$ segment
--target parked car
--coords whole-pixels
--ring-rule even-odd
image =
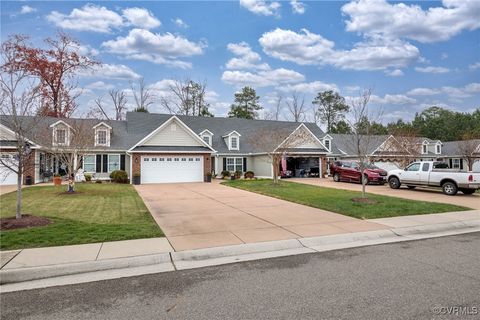
[[[416,162],[412,163],[403,170],[395,170],[389,171],[388,176],[389,186],[393,189],[398,189],[402,184],[406,185],[409,189],[413,189],[418,186],[441,187],[444,194],[453,196],[459,191],[465,194],[473,194],[476,190],[480,188],[480,174],[476,173],[462,171],[454,169],[449,169],[448,164],[442,162],[427,161],[423,162]]]
[[[367,164],[362,174],[360,170],[360,163],[357,161],[335,161],[330,167],[330,171],[332,175],[335,182],[345,181],[350,182],[356,182],[361,183],[362,176],[365,180],[366,184],[371,183],[384,184],[386,183],[387,171],[381,169],[372,164]]]

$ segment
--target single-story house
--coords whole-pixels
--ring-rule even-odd
[[[48,145],[69,148],[69,141],[75,140],[75,129],[80,125],[87,130],[88,143],[81,156],[75,157],[75,166],[92,175],[94,179],[107,179],[113,170],[125,170],[130,178],[135,175],[140,175],[141,183],[204,182],[209,173],[220,175],[222,171],[239,172],[253,171],[256,177],[273,177],[273,167],[270,155],[273,150],[260,143],[265,136],[281,133],[285,136],[279,146],[296,136],[301,136],[301,141],[282,150],[281,171],[289,171],[292,176],[322,177],[328,175],[330,162],[339,159],[354,159],[358,157],[351,135],[339,134],[326,134],[315,123],[241,119],[237,118],[203,117],[135,112],[128,112],[124,121],[89,119],[63,119],[43,117],[37,122],[30,143],[31,151],[29,157],[31,165],[26,168],[24,179],[28,177],[35,183],[46,181],[55,173],[66,175],[67,167]],[[387,170],[397,168],[406,157],[412,160],[435,160],[448,162],[452,168],[467,170],[466,161],[459,152],[459,141],[443,142],[419,137],[413,142],[418,150],[412,159],[412,148],[404,148],[398,138],[386,135],[368,136],[367,152],[372,162]],[[14,161],[16,152],[16,139],[10,125],[12,119],[7,116],[0,116],[0,157]],[[16,175],[0,164],[0,185],[16,184]],[[473,171],[480,171],[480,160],[474,163]],[[34,121],[39,119],[25,116],[24,121]],[[477,152],[480,158],[480,140],[478,140]]]
[[[125,121],[111,121],[91,119],[71,119],[43,118],[36,125],[36,130],[46,132],[41,139],[31,138],[36,146],[31,151],[32,168],[23,175],[33,177],[35,183],[44,181],[55,173],[66,174],[66,168],[50,149],[46,148],[47,143],[68,148],[69,141],[74,137],[76,124],[80,124],[92,132],[88,148],[76,161],[84,172],[92,174],[94,179],[106,179],[113,170],[125,170],[130,177],[140,174],[141,183],[199,182],[205,180],[208,173],[219,175],[222,171],[239,172],[253,171],[257,177],[273,177],[272,163],[268,153],[274,150],[266,150],[253,141],[263,138],[259,134],[285,132],[285,140],[301,132],[306,142],[297,144],[283,152],[285,161],[282,161],[282,166],[297,175],[312,172],[316,177],[326,174],[327,156],[331,151],[331,138],[327,135],[314,123],[298,123],[294,122],[227,118],[202,117],[134,112],[128,112]],[[15,157],[15,134],[9,127],[9,116],[2,116],[0,123],[0,150],[2,157]],[[5,178],[8,169],[0,167],[4,177],[0,178],[1,184],[14,184],[16,180],[14,173]]]

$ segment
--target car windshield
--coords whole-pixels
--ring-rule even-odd
[[[366,165],[365,163],[365,168],[369,169],[373,169],[373,170],[377,169],[381,169],[373,164],[369,163],[367,163]]]

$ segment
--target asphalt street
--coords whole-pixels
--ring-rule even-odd
[[[480,232],[455,236],[295,256],[183,271],[179,271],[76,285],[1,294],[1,319],[231,319],[480,319]]]

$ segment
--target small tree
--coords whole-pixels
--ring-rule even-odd
[[[312,103],[317,106],[317,111],[321,120],[326,123],[327,127],[327,132],[332,132],[332,130],[339,120],[345,120],[345,114],[349,112],[350,107],[346,103],[344,98],[337,92],[331,90],[327,90],[329,91],[319,92]]]
[[[171,113],[175,114],[199,116],[209,117],[213,117],[213,115],[209,110],[210,105],[205,101],[206,87],[206,82],[198,83],[189,79],[183,80],[185,81],[177,80],[173,81],[173,83],[169,85],[170,94],[161,98],[161,105]]]
[[[92,109],[89,115],[96,118],[102,118],[108,120],[125,120],[125,114],[127,110],[126,105],[128,101],[124,91],[113,89],[108,92],[111,101],[111,105],[107,106],[103,103],[103,98],[101,97],[95,99],[96,106]],[[111,115],[112,113],[109,109],[109,107],[113,108],[113,116]]]
[[[467,163],[469,171],[472,171],[474,162],[478,159],[480,159],[480,139],[473,133],[467,133],[462,136],[462,140],[458,141],[457,150],[459,154]]]
[[[359,97],[351,99],[350,104],[351,115],[349,120],[352,133],[348,142],[355,151],[359,161],[359,169],[362,174],[361,184],[362,182],[362,198],[366,198],[366,185],[368,181],[363,175],[367,165],[370,161],[370,156],[373,148],[376,142],[376,140],[372,133],[373,128],[370,124],[379,119],[382,113],[375,114],[370,112],[368,107],[372,90],[367,89],[360,93]]]
[[[27,70],[17,67],[17,59],[23,53],[18,49],[25,46],[26,37],[16,35],[11,37],[6,41],[2,43],[1,50],[2,63],[0,77],[1,92],[0,101],[0,113],[2,117],[2,122],[13,132],[14,152],[14,157],[0,157],[0,164],[16,174],[17,178],[17,190],[16,219],[22,219],[22,179],[25,172],[35,166],[34,159],[32,159],[32,150],[33,144],[30,139],[34,138],[35,129],[41,119],[40,117],[31,118],[25,117],[34,115],[38,109],[40,93],[38,82],[31,76]]]
[[[259,130],[249,139],[249,143],[256,149],[261,150],[265,150],[269,162],[272,164],[273,178],[274,185],[278,183],[279,170],[282,159],[295,148],[309,142],[313,142],[313,137],[301,127],[293,132],[285,129],[278,129],[264,128]]]
[[[134,110],[136,112],[143,112],[147,113],[149,112],[148,108],[154,103],[154,96],[151,90],[148,88],[146,86],[143,78],[140,78],[136,86],[132,81],[131,88],[135,103],[136,107]]]
[[[294,122],[300,122],[305,120],[305,96],[301,97],[296,93],[292,93],[291,100],[287,100],[286,103],[290,114],[293,119]]]
[[[259,102],[260,97],[256,95],[256,91],[252,88],[247,86],[243,88],[241,92],[235,93],[235,103],[231,105],[231,109],[228,114],[229,117],[243,118],[248,119],[256,119],[258,115],[259,110],[263,109]]]
[[[42,145],[46,152],[56,157],[59,162],[65,165],[69,176],[73,181],[74,186],[74,178],[82,165],[82,158],[89,153],[94,143],[94,131],[87,121],[63,119],[68,127],[65,139],[66,143],[58,143],[55,140],[55,135],[50,127],[43,128],[42,133],[42,141],[45,141]]]

